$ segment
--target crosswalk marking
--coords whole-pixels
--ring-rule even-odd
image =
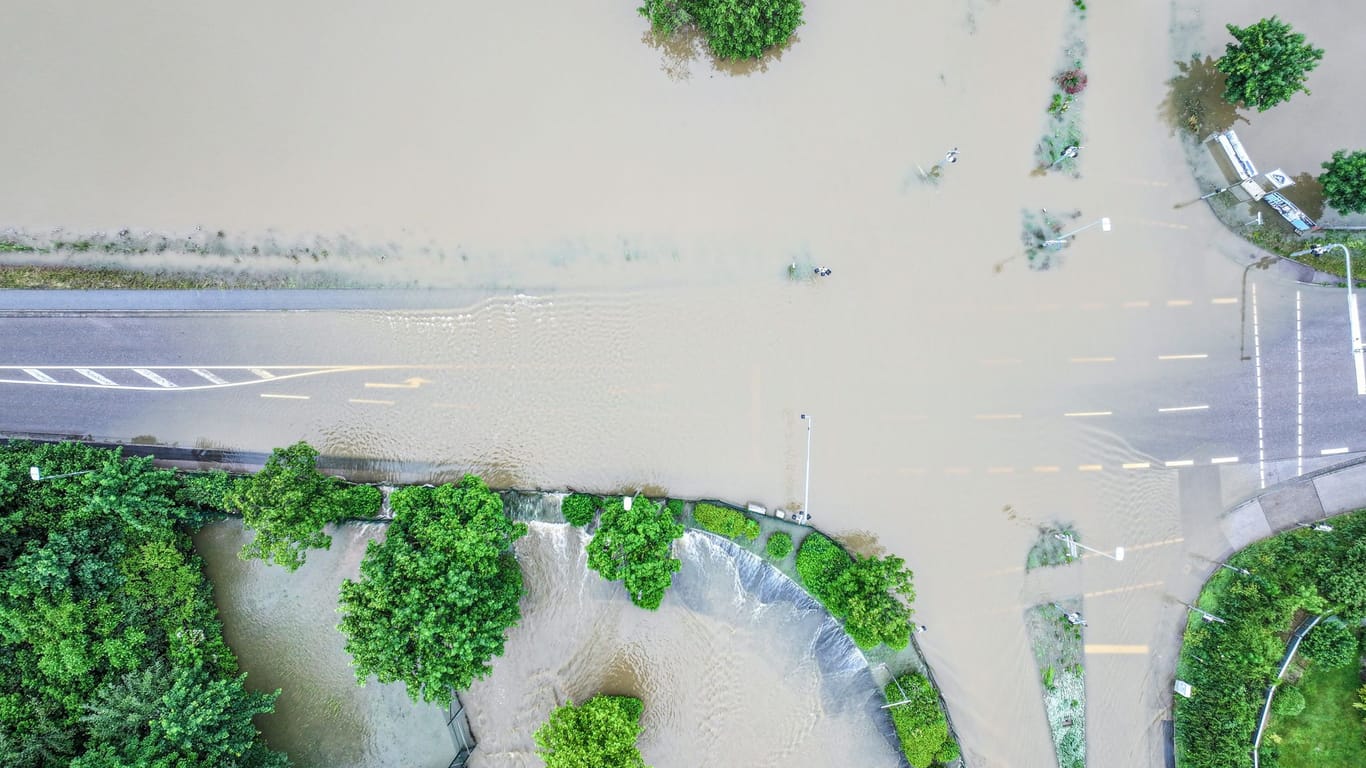
[[[83,368],[76,368],[75,371],[81,375],[103,386],[117,386],[115,382],[99,373],[89,369]]]
[[[262,379],[270,379],[275,378],[274,374],[266,370],[258,368],[250,368],[250,372]]]
[[[134,368],[133,371],[138,374],[162,387],[169,388],[175,388],[177,385],[152,371],[141,368]]]
[[[37,369],[29,368],[24,368],[22,371],[37,380],[47,383],[56,383],[56,379]]]
[[[210,372],[199,368],[192,368],[190,371],[214,384],[226,384],[226,381]]]

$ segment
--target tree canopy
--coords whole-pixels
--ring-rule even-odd
[[[1318,175],[1318,180],[1323,187],[1324,199],[1327,204],[1342,213],[1366,213],[1366,151],[1356,151],[1348,154],[1346,150],[1337,150],[1329,161],[1322,163],[1325,173]]]
[[[647,768],[635,743],[642,729],[639,723],[643,708],[638,698],[598,695],[577,706],[571,701],[553,710],[549,719],[534,735],[538,754],[545,762],[547,768]]]
[[[771,47],[785,43],[802,23],[803,3],[799,0],[644,0],[644,4],[638,8],[639,13],[649,19],[653,30],[658,34],[671,35],[686,28],[695,27],[705,35],[709,47],[717,57],[725,59],[759,58]]]
[[[912,585],[912,573],[901,558],[894,556],[882,558],[856,556],[853,563],[836,578],[831,587],[831,594],[845,623],[845,630],[860,648],[869,649],[885,644],[894,649],[904,648],[909,643],[911,610],[909,603],[913,602],[915,595]]]
[[[671,583],[673,574],[681,569],[681,561],[672,555],[672,542],[684,534],[684,527],[675,521],[672,514],[644,497],[636,497],[628,511],[620,496],[606,499],[597,530],[587,546],[587,565],[609,581],[622,580],[633,604],[651,610],[657,609]]]
[[[1315,69],[1325,52],[1306,43],[1304,35],[1295,32],[1290,25],[1274,16],[1243,28],[1228,23],[1227,29],[1237,42],[1227,44],[1225,55],[1216,62],[1216,68],[1226,76],[1224,97],[1229,103],[1253,107],[1263,112],[1291,98],[1296,92],[1310,93],[1305,85],[1306,73]]]
[[[510,546],[527,532],[525,524],[513,522],[505,515],[501,498],[475,476],[467,475],[457,484],[401,488],[391,495],[394,519],[383,542],[371,541],[361,564],[359,581],[346,580],[341,587],[341,629],[361,685],[373,673],[381,683],[403,681],[412,700],[449,704],[453,689],[463,689],[492,671],[487,661],[503,653],[506,630],[519,622],[522,573]]]
[[[288,765],[285,756],[267,749],[251,721],[253,715],[272,711],[275,695],[247,691],[233,654],[224,642],[210,588],[188,535],[189,525],[211,512],[188,502],[176,473],[154,468],[148,458],[123,459],[120,452],[74,444],[36,445],[13,443],[0,447],[0,696],[0,764],[20,768],[70,765],[79,768],[205,767],[273,768]],[[28,467],[37,465],[48,478],[33,482]],[[55,475],[94,470],[67,478]]]
[[[236,482],[226,494],[224,502],[228,508],[242,513],[245,527],[255,532],[255,537],[245,545],[240,555],[244,559],[260,559],[280,565],[291,571],[297,570],[305,562],[308,549],[330,549],[331,537],[324,532],[324,526],[352,515],[372,516],[378,513],[381,494],[377,489],[365,486],[348,487],[337,479],[323,474],[317,468],[318,450],[301,441],[289,447],[275,449],[260,472]]]

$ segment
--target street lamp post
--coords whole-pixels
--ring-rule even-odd
[[[1311,529],[1318,532],[1332,532],[1333,528],[1331,525],[1321,522],[1313,524],[1301,522],[1296,525],[1304,528]]]
[[[799,417],[806,422],[806,452],[805,475],[804,503],[802,513],[804,519],[809,519],[810,515],[809,508],[809,496],[811,469],[810,470],[811,456],[811,445],[813,425],[814,420],[812,416],[803,412]]]
[[[86,470],[55,475],[42,475],[38,466],[31,466],[29,472],[31,480],[35,482],[39,482],[46,480],[68,477],[90,473],[97,470]]]
[[[1219,561],[1218,565],[1224,568],[1232,571],[1244,576],[1248,576],[1252,575],[1250,570],[1243,568],[1234,566],[1225,562]]]
[[[1064,533],[1055,533],[1054,537],[1066,543],[1069,550],[1069,556],[1073,559],[1078,558],[1077,549],[1079,548],[1118,561],[1123,561],[1125,552],[1123,547],[1116,547],[1113,554],[1089,547],[1075,540],[1070,534]]]
[[[1060,248],[1067,244],[1068,240],[1081,232],[1099,225],[1105,233],[1111,231],[1111,220],[1108,216],[1103,218],[1053,239],[1045,240],[1044,247]]]
[[[1203,620],[1207,622],[1227,623],[1224,619],[1207,612],[1191,604],[1182,602],[1189,610],[1200,615]]]
[[[1366,361],[1363,357],[1363,349],[1361,325],[1352,276],[1351,252],[1345,245],[1338,243],[1325,243],[1291,254],[1291,258],[1311,253],[1316,256],[1325,254],[1331,249],[1336,248],[1341,249],[1344,254],[1346,266],[1347,290],[1351,343],[1351,347],[1355,362],[1359,395],[1366,395]]]

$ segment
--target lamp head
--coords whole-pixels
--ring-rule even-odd
[[[1111,231],[1111,219],[1108,217],[1103,217],[1101,220],[1102,231],[1107,232]]]
[[[41,480],[41,474],[39,468],[36,466],[31,466],[29,471],[29,475],[32,481],[36,482]]]
[[[806,420],[807,418],[807,414],[803,413],[799,415],[801,419]]]
[[[1117,561],[1123,561],[1125,552],[1123,547],[1116,547],[1114,555],[1114,559]]]

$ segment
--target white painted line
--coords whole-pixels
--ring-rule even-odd
[[[1236,456],[1230,456],[1226,457],[1218,457],[1211,460],[1211,464],[1218,464],[1237,463],[1240,458]]]
[[[1150,468],[1150,463],[1146,462],[1136,462],[1134,463],[1126,463],[1122,465],[1122,468],[1127,469],[1146,469]]]
[[[1093,411],[1089,412],[1070,412],[1062,414],[1066,417],[1087,417],[1108,416],[1114,413],[1111,411]]]
[[[1193,304],[1192,300],[1182,299],[1174,299],[1166,301],[1166,305],[1170,307],[1189,306]]]
[[[1337,448],[1324,449],[1320,451],[1320,454],[1325,456],[1330,455],[1335,455],[1344,454],[1349,452],[1349,448],[1345,447],[1339,447]]]
[[[359,398],[352,398],[347,401],[356,404],[392,405],[394,405],[396,401],[389,400],[363,399]]]
[[[1296,353],[1297,381],[1296,440],[1297,476],[1304,474],[1303,464],[1304,450],[1303,446],[1304,430],[1304,402],[1302,342],[1302,311],[1301,292],[1297,290],[1296,297]]]
[[[1165,461],[1165,467],[1180,467],[1193,466],[1194,462],[1193,460],[1177,460],[1173,461]]]
[[[57,383],[57,380],[40,370],[32,368],[23,368],[22,371],[37,380],[47,383]]]
[[[206,370],[198,368],[192,368],[190,371],[214,384],[226,384],[227,382],[223,379]]]
[[[177,385],[152,371],[141,368],[134,368],[133,371],[156,384],[162,387],[169,388],[175,388]]]
[[[86,368],[76,368],[75,371],[81,375],[103,386],[117,386],[115,382],[99,373]]]
[[[1146,308],[1150,306],[1150,302],[1146,301],[1126,301],[1121,305],[1125,308]]]
[[[1262,370],[1260,354],[1260,345],[1259,322],[1256,285],[1255,281],[1252,285],[1252,312],[1254,328],[1254,350],[1258,435],[1259,469],[1260,488],[1264,489],[1266,484],[1264,425],[1263,402]]]
[[[1020,419],[1022,418],[1022,414],[978,414],[973,418],[980,420],[1007,420]]]
[[[1366,395],[1366,360],[1363,356],[1363,346],[1361,325],[1357,300],[1349,281],[1347,294],[1349,305],[1349,319],[1358,392],[1358,395]]]
[[[258,368],[250,368],[250,372],[262,379],[271,379],[275,378],[274,374],[266,370]]]
[[[1233,297],[1212,298],[1211,303],[1216,305],[1223,304],[1236,304],[1239,299]]]
[[[1076,363],[1092,363],[1115,362],[1115,357],[1075,357],[1069,358],[1069,362]]]
[[[279,399],[308,400],[311,396],[301,395],[275,394],[265,393],[258,395],[262,398]]]
[[[1207,404],[1202,405],[1186,406],[1174,407],[1158,408],[1158,413],[1190,412],[1191,411],[1208,410],[1210,406]]]
[[[1079,471],[1087,472],[1102,471],[1103,466],[1098,464],[1086,464],[1077,466]]]
[[[1060,471],[1060,466],[1047,465],[1049,466],[1035,466],[1032,468],[1035,473],[1056,473]]]
[[[1200,353],[1202,354],[1178,354],[1160,355],[1156,358],[1160,361],[1198,359],[1208,359],[1208,354]]]

